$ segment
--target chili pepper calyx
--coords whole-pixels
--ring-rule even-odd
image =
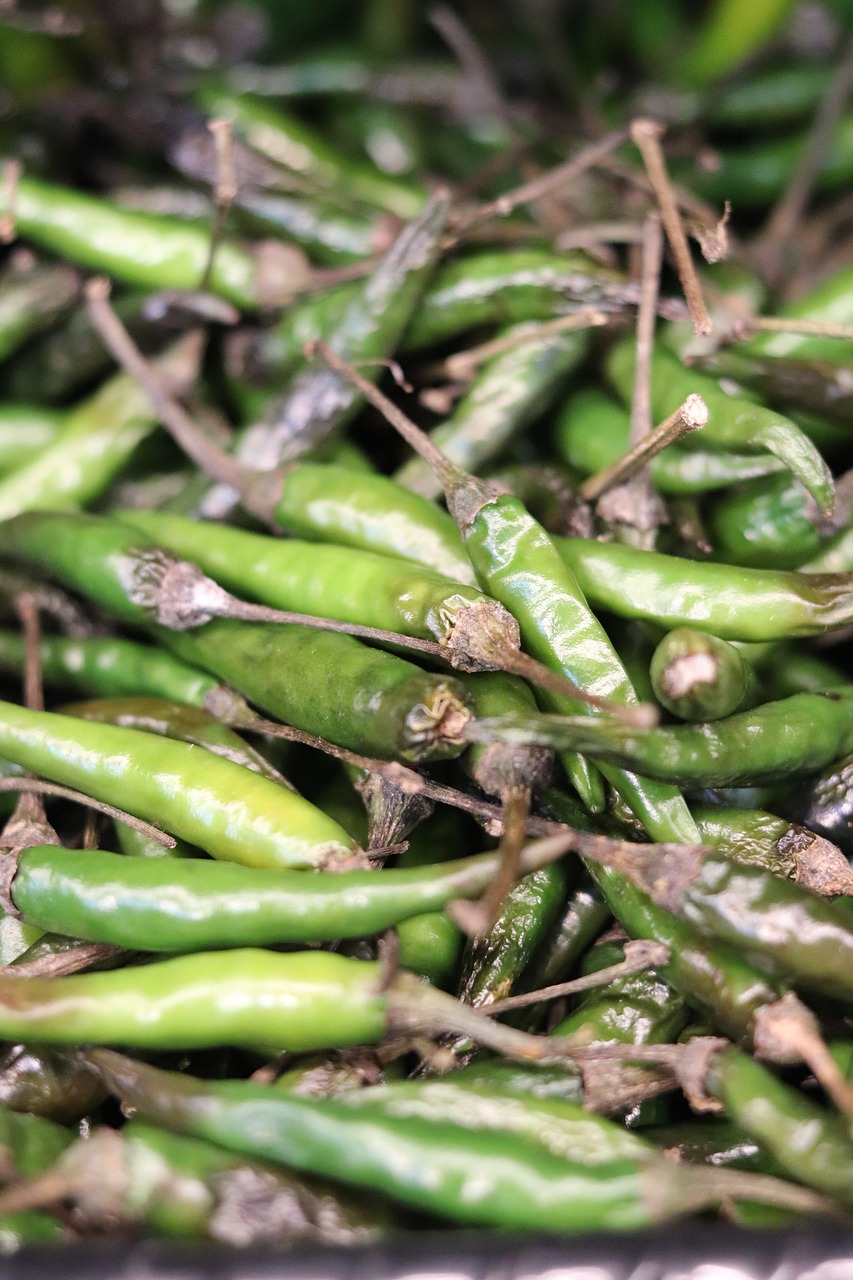
[[[441,646],[453,667],[468,672],[499,669],[507,662],[507,655],[514,655],[520,648],[520,631],[517,620],[497,601],[481,600],[465,608],[456,615]]]
[[[226,610],[230,599],[229,595],[196,566],[186,561],[181,561],[157,548],[146,548],[130,552],[127,595],[130,602],[149,613],[155,622],[172,630],[192,629],[203,625]]]
[[[817,1024],[814,1017],[793,992],[788,992],[778,1000],[757,1010],[754,1019],[753,1045],[755,1056],[783,1065],[792,1065],[804,1061],[800,1046],[804,1036],[817,1034]]]
[[[839,848],[829,840],[802,827],[792,825],[776,843],[780,853],[793,855],[796,869],[795,881],[812,892],[826,896],[845,895],[853,893],[853,871]]]
[[[712,1097],[708,1090],[708,1081],[713,1058],[721,1051],[729,1047],[729,1042],[721,1037],[705,1036],[696,1036],[685,1045],[674,1066],[678,1082],[693,1110],[699,1113],[720,1112],[724,1105],[716,1098]]]
[[[19,857],[25,850],[27,846],[18,846],[5,851],[0,858],[0,909],[7,915],[16,919],[21,919],[21,914],[14,902],[12,895],[12,886],[18,870]]]

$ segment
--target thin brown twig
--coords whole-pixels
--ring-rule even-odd
[[[670,182],[660,141],[664,129],[657,122],[641,118],[633,121],[630,127],[630,134],[641,154],[659,206],[663,223],[693,322],[696,334],[709,334],[713,328],[703,297],[700,283],[694,266],[678,206]]]
[[[663,254],[663,236],[660,215],[652,210],[647,216],[643,224],[641,293],[637,316],[635,374],[631,408],[629,442],[633,446],[639,444],[652,431],[650,366],[652,357]]]
[[[664,944],[643,939],[626,943],[624,960],[585,976],[529,992],[495,1001],[483,1007],[483,1011],[491,1015],[499,1014],[538,1003],[581,993],[601,987],[627,976],[667,963],[670,956],[670,948]]]
[[[129,826],[143,835],[166,848],[175,848],[176,840],[151,824],[111,805],[60,785],[34,778],[20,777],[0,778],[0,793],[20,791],[53,796],[74,802],[98,811]]]
[[[231,121],[226,119],[215,119],[208,122],[208,129],[213,138],[216,161],[216,179],[214,187],[215,211],[206,263],[199,286],[200,291],[205,291],[208,287],[216,253],[224,233],[229,213],[238,192],[233,153],[233,129]]]
[[[4,212],[0,220],[0,244],[9,244],[16,238],[16,212],[18,189],[22,168],[20,161],[11,158],[6,164],[4,168],[2,188],[2,201]]]
[[[500,864],[485,893],[478,902],[456,901],[447,906],[448,912],[463,931],[473,938],[483,937],[491,931],[497,921],[506,898],[518,876],[518,869],[526,834],[526,823],[530,811],[531,795],[529,789],[513,789],[503,800],[504,826],[499,849]]]
[[[681,406],[635,446],[607,467],[584,481],[579,490],[581,497],[588,501],[594,501],[607,491],[628,480],[643,468],[661,451],[687,434],[704,426],[708,419],[707,407],[701,397],[695,394],[688,397]]]
[[[778,332],[837,339],[849,342],[853,340],[853,325],[804,318],[755,316],[744,320],[739,326],[734,336],[736,340],[748,340],[754,332]]]
[[[469,379],[480,365],[494,356],[515,348],[558,334],[608,324],[613,318],[591,307],[586,307],[575,313],[531,326],[522,331],[518,330],[474,347],[451,355],[428,370],[429,376],[444,377],[461,381]]]
[[[0,976],[19,978],[64,976],[90,968],[94,965],[125,954],[125,948],[114,944],[82,941],[79,945],[53,955],[44,955],[32,961],[19,964],[10,964],[0,967]]]

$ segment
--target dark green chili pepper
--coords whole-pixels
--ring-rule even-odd
[[[683,786],[706,786],[751,785],[812,772],[853,751],[853,723],[850,715],[853,685],[819,694],[799,694],[727,717],[724,721],[695,725],[682,725],[639,731],[605,718],[529,716],[522,720],[509,716],[468,726],[465,734],[472,740],[494,740],[551,745],[559,750],[576,749],[651,777],[674,780]]]
[[[396,928],[400,963],[404,969],[428,980],[432,985],[445,990],[454,990],[464,941],[464,936],[458,926],[445,911],[422,914],[401,922]],[[410,832],[408,848],[401,854],[397,864],[400,868],[421,867],[444,861],[447,853],[466,848],[466,832],[459,811],[445,806],[438,809]]]
[[[752,669],[740,651],[726,641],[705,632],[685,627],[669,632],[657,646],[651,659],[650,674],[654,695],[665,708],[681,719],[691,721],[719,720],[737,710],[749,696],[752,684]]]
[[[23,237],[82,266],[102,271],[139,288],[199,289],[210,252],[209,227],[119,207],[101,199],[23,175],[16,185],[13,210],[0,196],[0,213],[13,215],[18,233]],[[284,305],[305,286],[309,274],[306,259],[297,249],[269,239],[247,248],[228,240],[217,245],[209,275],[208,287],[240,308],[249,310]]]
[[[71,307],[79,292],[80,282],[77,273],[65,266],[17,266],[13,263],[0,277],[0,360],[4,360],[14,353],[29,339],[38,334]]]
[[[735,564],[776,569],[795,569],[819,555],[826,542],[817,529],[814,514],[810,520],[808,498],[799,484],[788,476],[770,476],[743,485],[728,494],[721,495],[708,513],[709,531],[716,558]]]
[[[714,1117],[703,1118],[645,1127],[643,1137],[669,1153],[675,1153],[677,1159],[692,1163],[709,1163],[719,1167],[734,1167],[785,1177],[785,1172],[760,1143],[731,1121]]]
[[[99,636],[72,638],[51,635],[42,637],[39,648],[43,678],[47,684],[84,694],[104,697],[151,696],[202,707],[206,695],[220,688],[216,680],[202,671],[189,666],[160,649],[125,639]],[[15,676],[23,672],[25,653],[24,642],[19,632],[0,630],[0,671]]]
[[[713,1056],[705,1083],[711,1094],[722,1102],[731,1120],[762,1145],[790,1176],[848,1203],[853,1202],[853,1146],[837,1114],[827,1110],[811,1100],[801,1091],[783,1083],[767,1068],[732,1047]]]
[[[344,211],[336,206],[277,192],[249,190],[238,192],[237,202],[241,215],[240,221],[250,232],[281,235],[300,246],[313,260],[335,265],[369,258],[382,243],[383,228],[379,220]]]
[[[754,865],[748,865],[713,853],[698,860],[661,853],[652,864],[627,868],[627,875],[658,904],[686,919],[699,932],[737,947],[795,986],[832,996],[848,999],[853,989],[853,934],[850,911]]]
[[[161,512],[121,512],[123,522],[137,526],[158,543],[182,558],[191,560],[229,589],[280,609],[377,627],[440,642],[445,642],[458,614],[488,598],[479,591],[425,568],[416,568],[388,556],[344,547],[278,539],[210,523],[199,523]],[[335,502],[334,490],[324,498],[328,507]],[[405,513],[400,511],[400,526],[405,524]],[[468,581],[474,576],[468,567]]]
[[[214,948],[317,942],[371,935],[417,915],[440,910],[454,898],[475,898],[485,890],[499,863],[493,854],[434,865],[390,870],[317,873],[306,878],[302,872],[261,871],[254,867],[214,864],[201,859],[130,858],[98,850],[69,851],[43,845],[21,851],[11,885],[11,906],[27,921],[51,930],[60,929],[78,938],[149,951],[197,951]],[[521,874],[532,874],[536,883],[546,872],[535,869],[551,858],[533,846],[521,858]],[[553,910],[559,906],[565,875],[560,868],[545,867],[549,873]],[[528,922],[516,901],[515,920]],[[515,941],[518,948],[532,945],[519,935]]]
[[[778,314],[783,318],[811,320],[834,324],[853,324],[853,268],[845,266],[805,295],[780,308]],[[850,364],[849,345],[836,339],[793,332],[766,332],[757,334],[740,349],[746,354],[812,360],[824,360],[837,364]]]
[[[723,639],[750,641],[782,640],[800,636],[816,635],[848,624],[853,618],[853,578],[844,573],[829,573],[820,568],[813,574],[756,569],[687,560],[617,544],[577,538],[554,538],[554,543],[592,604],[622,617],[647,619],[669,629],[681,626],[700,627]]]
[[[156,697],[131,697],[101,699],[66,705],[62,708],[64,714],[89,721],[136,729],[201,746],[219,756],[280,784],[293,788],[264,756],[249,745],[238,734],[202,708],[189,706]]]
[[[201,754],[193,745],[140,732],[0,703],[0,750],[28,769],[161,824],[216,857],[261,867],[309,867],[350,857],[353,843],[344,831],[307,801],[263,777],[206,751]]]
[[[588,389],[576,394],[569,400],[556,422],[555,445],[562,458],[584,476],[594,474],[610,465],[627,451],[629,444],[629,416],[626,410],[600,390]],[[707,451],[670,446],[651,461],[650,472],[656,488],[662,493],[677,494],[697,493],[725,487],[736,482],[775,473],[786,468],[784,462],[770,454],[747,454]]]
[[[49,409],[20,404],[5,404],[0,407],[0,473],[6,474],[32,462],[44,449],[53,444],[64,426],[67,414],[61,410]]]
[[[123,1228],[144,1226],[170,1238],[210,1239],[236,1247],[265,1242],[280,1244],[306,1240],[333,1245],[363,1244],[385,1233],[391,1218],[379,1203],[368,1205],[328,1183],[296,1176],[270,1164],[247,1160],[204,1142],[175,1135],[133,1119],[119,1131],[100,1127],[68,1149],[52,1168],[53,1200],[65,1182],[65,1198],[75,1203],[75,1219],[96,1228],[119,1223]],[[105,1167],[112,1171],[108,1180],[103,1177]],[[33,1184],[34,1199],[40,1186]]]
[[[726,450],[744,451],[766,451],[780,458],[811,495],[823,514],[831,513],[834,502],[834,487],[829,469],[815,446],[795,423],[741,395],[729,395],[717,379],[685,367],[676,356],[658,346],[652,360],[651,411],[658,421],[675,411],[690,394],[700,394],[709,411],[708,421],[700,433],[685,437],[684,447],[709,445]],[[629,401],[632,392],[635,357],[634,342],[624,340],[612,350],[607,362],[607,373],[622,398]]]
[[[766,652],[755,654],[754,658],[747,654],[754,662],[761,686],[770,699],[781,699],[796,693],[819,693],[848,684],[847,675],[818,654],[791,644],[775,644],[766,646]]]
[[[140,442],[153,432],[158,422],[145,394],[129,375],[118,374],[69,414],[55,440],[26,464],[0,480],[0,518],[6,518],[24,510],[84,504],[103,492]],[[197,338],[189,336],[177,343],[156,362],[159,373],[173,390],[179,393],[189,388],[197,372],[199,352]]]
[[[741,809],[725,805],[706,805],[691,808],[704,843],[720,850],[726,857],[760,867],[770,873],[791,879],[814,892],[828,894],[848,893],[853,882],[853,874],[842,852],[822,834],[805,817],[806,826],[800,825],[762,810]]]
[[[297,728],[372,757],[425,761],[457,756],[466,748],[461,729],[470,718],[465,689],[456,679],[430,674],[396,656],[367,646],[349,636],[289,625],[255,624],[220,619],[190,632],[155,628],[159,641],[186,661],[213,672],[265,712]]]
[[[462,759],[462,764],[468,774],[486,794],[502,799],[514,790],[523,789],[536,794],[547,781],[553,762],[548,752],[507,749],[504,744],[481,744],[470,747]],[[520,712],[536,710],[536,701],[528,685],[520,679],[505,672],[494,671],[458,677],[472,695],[474,714],[479,717],[502,714],[510,710]]]
[[[785,800],[785,810],[808,828],[837,843],[846,856],[853,854],[853,757],[847,756],[835,762],[815,777],[809,779]]]
[[[460,998],[475,1007],[484,1006],[511,994],[515,984],[536,949],[551,928],[563,904],[572,878],[570,872],[559,863],[523,877],[510,890],[492,927],[485,935],[470,940],[463,956],[459,992]]]
[[[529,340],[493,357],[476,375],[470,387],[449,418],[431,433],[432,440],[450,460],[467,470],[475,473],[503,451],[510,439],[545,408],[568,373],[580,363],[589,346],[589,332],[568,332],[537,338],[534,325],[512,326],[499,336],[516,338],[531,330]],[[397,472],[396,479],[401,485],[429,497],[437,497],[441,491],[440,485],[423,461],[416,459],[408,462]]]
[[[675,60],[674,73],[678,80],[691,86],[708,84],[724,77],[757,52],[787,17],[792,5],[792,0],[758,0],[745,14],[736,0],[716,0],[693,35],[690,46]]]
[[[710,91],[702,104],[702,117],[719,126],[752,129],[777,125],[808,116],[818,104],[830,80],[831,68],[824,63],[800,61],[793,65],[762,68],[752,73],[748,79],[727,84],[725,93]]]
[[[569,1232],[597,1227],[626,1229],[718,1200],[724,1194],[749,1194],[747,1188],[759,1189],[758,1176],[715,1170],[711,1183],[704,1168],[689,1170],[662,1162],[628,1158],[593,1166],[549,1152],[525,1140],[504,1133],[497,1151],[494,1134],[422,1119],[389,1117],[377,1106],[350,1107],[345,1099],[323,1100],[306,1099],[236,1081],[206,1084],[100,1052],[90,1057],[111,1087],[145,1114],[175,1130],[205,1137],[229,1149],[246,1151],[311,1173],[329,1173],[346,1183],[384,1192],[394,1199],[465,1223]],[[791,1203],[789,1186],[774,1181],[773,1191]],[[767,1195],[770,1184],[761,1179]]]
[[[539,950],[522,974],[521,986],[526,990],[534,990],[567,980],[573,973],[578,960],[611,919],[611,911],[588,872],[582,867],[578,883],[570,892],[565,906]]]

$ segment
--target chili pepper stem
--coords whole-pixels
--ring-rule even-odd
[[[100,801],[72,789],[36,778],[19,777],[0,779],[0,793],[19,791],[53,796],[75,802],[126,824],[141,834],[166,848],[170,849],[176,846],[176,840],[157,827],[122,810],[105,802]],[[45,840],[35,842],[60,844],[58,840]],[[19,842],[16,847],[21,847]]]
[[[820,1032],[817,1019],[792,991],[775,1003],[758,1010],[755,1019],[755,1054],[759,1056],[781,1064],[789,1055],[790,1061],[805,1063],[836,1106],[846,1115],[853,1116],[853,1089],[833,1057]]]
[[[71,1194],[73,1188],[69,1179],[65,1172],[55,1167],[41,1175],[5,1188],[0,1194],[0,1215],[4,1216],[58,1203]]]
[[[447,909],[454,921],[471,937],[480,937],[485,935],[494,927],[506,897],[517,878],[524,842],[527,818],[529,814],[531,798],[529,789],[514,789],[503,799],[504,817],[504,829],[499,850],[500,862],[498,870],[485,894],[476,904],[464,901],[452,902]]]
[[[595,501],[608,491],[636,476],[657,454],[689,433],[702,428],[708,421],[708,407],[699,395],[690,395],[677,410],[612,464],[584,481],[579,490],[581,497],[586,501]]]
[[[497,1000],[483,1008],[491,1016],[544,1001],[582,993],[608,984],[624,977],[666,964],[670,956],[670,948],[665,944],[641,939],[629,941],[624,948],[625,960],[579,978],[521,994]]]

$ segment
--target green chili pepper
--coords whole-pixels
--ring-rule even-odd
[[[853,268],[845,266],[806,294],[780,308],[778,313],[782,318],[811,320],[834,324],[853,324]],[[781,357],[808,360],[823,360],[836,364],[850,364],[849,344],[834,339],[793,332],[768,332],[755,335],[740,350],[750,355]]]
[[[0,360],[4,360],[17,351],[25,342],[45,329],[73,304],[78,295],[80,282],[76,272],[65,266],[27,266],[18,269],[13,265],[0,276]]]
[[[550,934],[541,945],[540,950],[522,974],[522,986],[527,990],[534,990],[566,980],[571,976],[580,957],[611,919],[611,911],[586,869],[581,869],[579,881],[569,895],[563,910],[552,926]]]
[[[815,109],[828,85],[832,69],[824,63],[800,62],[787,66],[771,66],[755,71],[747,80],[730,82],[722,94],[714,90],[707,93],[701,107],[702,117],[719,126],[753,130],[759,126],[768,128],[806,117]]]
[[[469,607],[488,598],[478,591],[425,568],[417,568],[387,556],[343,547],[272,538],[210,523],[200,523],[157,512],[120,512],[121,521],[136,526],[178,556],[193,561],[229,589],[280,609],[377,627],[440,642],[445,641],[457,615]],[[326,492],[325,506],[334,505],[334,493]],[[399,512],[401,529],[405,524],[405,512]]]
[[[828,839],[836,842],[846,856],[853,853],[853,775],[853,757],[847,756],[833,763],[815,777],[807,779],[803,786],[785,800],[785,810],[811,830]]]
[[[752,669],[739,650],[727,642],[707,633],[690,628],[680,628],[668,633],[657,646],[651,660],[650,673],[654,695],[663,706],[679,718],[690,721],[719,720],[737,710],[749,696],[752,684]]]
[[[759,867],[772,874],[789,878],[818,893],[831,894],[849,892],[851,873],[846,859],[840,850],[821,834],[804,818],[806,825],[800,825],[762,810],[741,809],[726,805],[693,806],[692,811],[704,843],[720,850],[727,857]]]
[[[716,379],[683,366],[674,355],[658,347],[652,359],[652,412],[658,421],[675,411],[690,394],[700,394],[709,411],[708,421],[702,430],[700,443],[727,450],[766,451],[781,459],[811,495],[824,515],[832,511],[834,496],[832,477],[821,455],[803,431],[792,421],[739,395],[729,395]],[[607,374],[623,399],[631,399],[635,357],[634,343],[623,341],[614,348],[607,361]],[[685,440],[685,447],[692,447],[689,435]]]
[[[508,716],[467,727],[466,735],[473,740],[499,740],[550,745],[559,750],[576,749],[655,778],[677,780],[680,785],[722,786],[759,783],[814,771],[853,751],[853,724],[850,719],[853,685],[821,694],[799,694],[732,715],[720,722],[666,727],[640,731],[604,718],[529,716],[523,720]]]
[[[511,326],[499,336],[517,338],[530,331],[530,339],[493,357],[480,371],[448,420],[431,433],[432,440],[451,461],[471,472],[477,472],[501,453],[511,438],[544,409],[568,373],[580,363],[589,346],[588,332],[568,332],[537,338],[534,325]],[[432,498],[440,495],[440,486],[424,462],[418,459],[407,462],[397,473],[396,478],[401,485]]]
[[[594,474],[615,462],[629,447],[629,417],[627,411],[598,389],[587,389],[572,396],[556,421],[555,444],[562,458],[584,476]],[[656,488],[662,493],[679,494],[703,492],[725,487],[733,483],[775,473],[786,468],[784,462],[770,454],[745,454],[688,449],[671,446],[655,457],[650,464],[650,472]]]
[[[344,831],[307,801],[273,782],[209,752],[201,753],[190,744],[139,732],[0,703],[0,750],[28,769],[156,822],[216,857],[262,867],[308,867],[349,857],[353,843]]]
[[[13,1044],[5,1047],[0,1055],[0,1105],[14,1111],[48,1118],[60,1124],[74,1123],[100,1105],[107,1094],[99,1080],[79,1061],[62,1051],[43,1046]]]
[[[36,507],[53,508],[86,503],[102,493],[142,440],[152,433],[158,423],[145,394],[129,375],[118,374],[69,414],[55,440],[28,463],[0,480],[0,517],[5,518]],[[197,373],[199,351],[196,339],[187,336],[156,361],[158,370],[173,391],[181,392],[188,388]]]
[[[277,1160],[310,1173],[332,1173],[341,1181],[386,1193],[392,1198],[464,1223],[551,1230],[565,1234],[594,1227],[627,1229],[719,1200],[720,1195],[759,1186],[757,1176],[717,1170],[710,1184],[705,1169],[687,1169],[631,1157],[593,1166],[545,1151],[526,1140],[505,1134],[497,1151],[493,1134],[452,1124],[386,1116],[378,1106],[350,1107],[344,1099],[308,1100],[236,1081],[205,1084],[99,1052],[91,1057],[114,1090],[144,1113],[176,1130],[208,1138],[227,1148]],[[791,1191],[784,1183],[773,1183],[780,1197]]]
[[[346,212],[335,206],[276,192],[249,190],[238,193],[237,202],[242,215],[241,220],[250,232],[281,235],[300,246],[315,261],[332,264],[342,264],[369,258],[382,240],[382,226],[377,219]]]
[[[741,486],[730,493],[720,496],[709,513],[709,530],[717,558],[731,563],[776,569],[793,569],[819,555],[826,541],[817,530],[814,517],[809,519],[808,499],[800,485],[787,476],[770,476]]]
[[[792,0],[756,0],[745,13],[736,0],[716,0],[693,39],[692,46],[676,62],[675,70],[678,80],[689,85],[705,84],[721,78],[737,67],[759,49],[785,20],[792,6]]]
[[[64,424],[67,414],[62,411],[21,404],[5,404],[0,407],[0,474],[9,473],[29,463],[46,448],[54,443]]]
[[[19,235],[82,266],[102,271],[139,288],[199,289],[210,252],[210,232],[207,227],[140,211],[120,208],[102,199],[23,175],[16,186],[13,211],[0,196],[0,214],[13,214]],[[285,305],[305,286],[309,271],[303,255],[292,247],[270,239],[247,248],[228,240],[217,245],[209,275],[209,288],[244,310]]]
[[[781,699],[796,693],[819,693],[848,684],[847,675],[818,654],[791,644],[773,644],[767,646],[765,653],[757,653],[753,658],[762,688],[768,695],[769,699]]]
[[[139,730],[198,745],[219,756],[280,784],[293,788],[264,756],[249,745],[239,735],[202,708],[189,706],[156,697],[118,697],[92,700],[84,703],[68,704],[62,708],[64,714],[85,720]]]
[[[743,351],[736,348],[725,348],[700,360],[700,367],[710,372],[730,377],[747,386],[771,404],[798,411],[798,417],[807,433],[812,434],[812,415],[844,427],[849,421],[853,400],[851,393],[850,375],[843,365],[827,360],[797,358],[792,356],[760,355],[751,350]],[[834,442],[841,446],[849,440],[849,431],[840,430]],[[836,338],[836,347],[842,346]]]
[[[681,626],[700,627],[723,639],[750,641],[781,640],[799,636],[816,635],[846,625],[853,617],[852,578],[843,573],[829,573],[820,568],[813,574],[756,569],[692,561],[617,544],[577,538],[554,538],[554,544],[593,604],[622,617],[647,619],[669,629]]]
[[[73,1133],[52,1122],[37,1115],[18,1114],[0,1106],[0,1145],[11,1176],[29,1180],[49,1170],[73,1140]],[[4,1214],[0,1218],[0,1253],[15,1252],[23,1244],[56,1243],[63,1239],[64,1233],[59,1223],[47,1215],[30,1209]]]
[[[186,665],[162,650],[125,639],[99,636],[72,638],[51,635],[41,637],[39,655],[43,677],[46,683],[92,696],[115,697],[138,695],[160,697],[200,707],[204,705],[205,696],[220,687],[214,679],[202,671]],[[0,630],[0,669],[6,674],[21,674],[24,666],[25,645],[19,632]]]
[[[473,898],[484,892],[499,863],[493,853],[433,866],[377,871],[342,871],[305,877],[302,872],[261,871],[254,867],[215,864],[199,859],[132,858],[98,850],[67,851],[51,845],[21,850],[11,889],[12,906],[29,922],[91,941],[111,942],[127,948],[151,951],[183,951],[307,942],[325,942],[374,934],[415,916],[439,910],[454,898]],[[522,856],[521,873],[543,878],[543,854],[534,846]],[[549,882],[555,910],[566,877],[558,867]],[[528,922],[516,903],[516,921]],[[517,947],[532,945],[519,935]]]
[[[809,1099],[803,1092],[783,1083],[766,1068],[745,1054],[733,1048],[714,1055],[705,1084],[714,1097],[722,1101],[730,1118],[747,1133],[758,1141],[791,1176],[848,1203],[853,1199],[853,1145],[837,1116]]]

